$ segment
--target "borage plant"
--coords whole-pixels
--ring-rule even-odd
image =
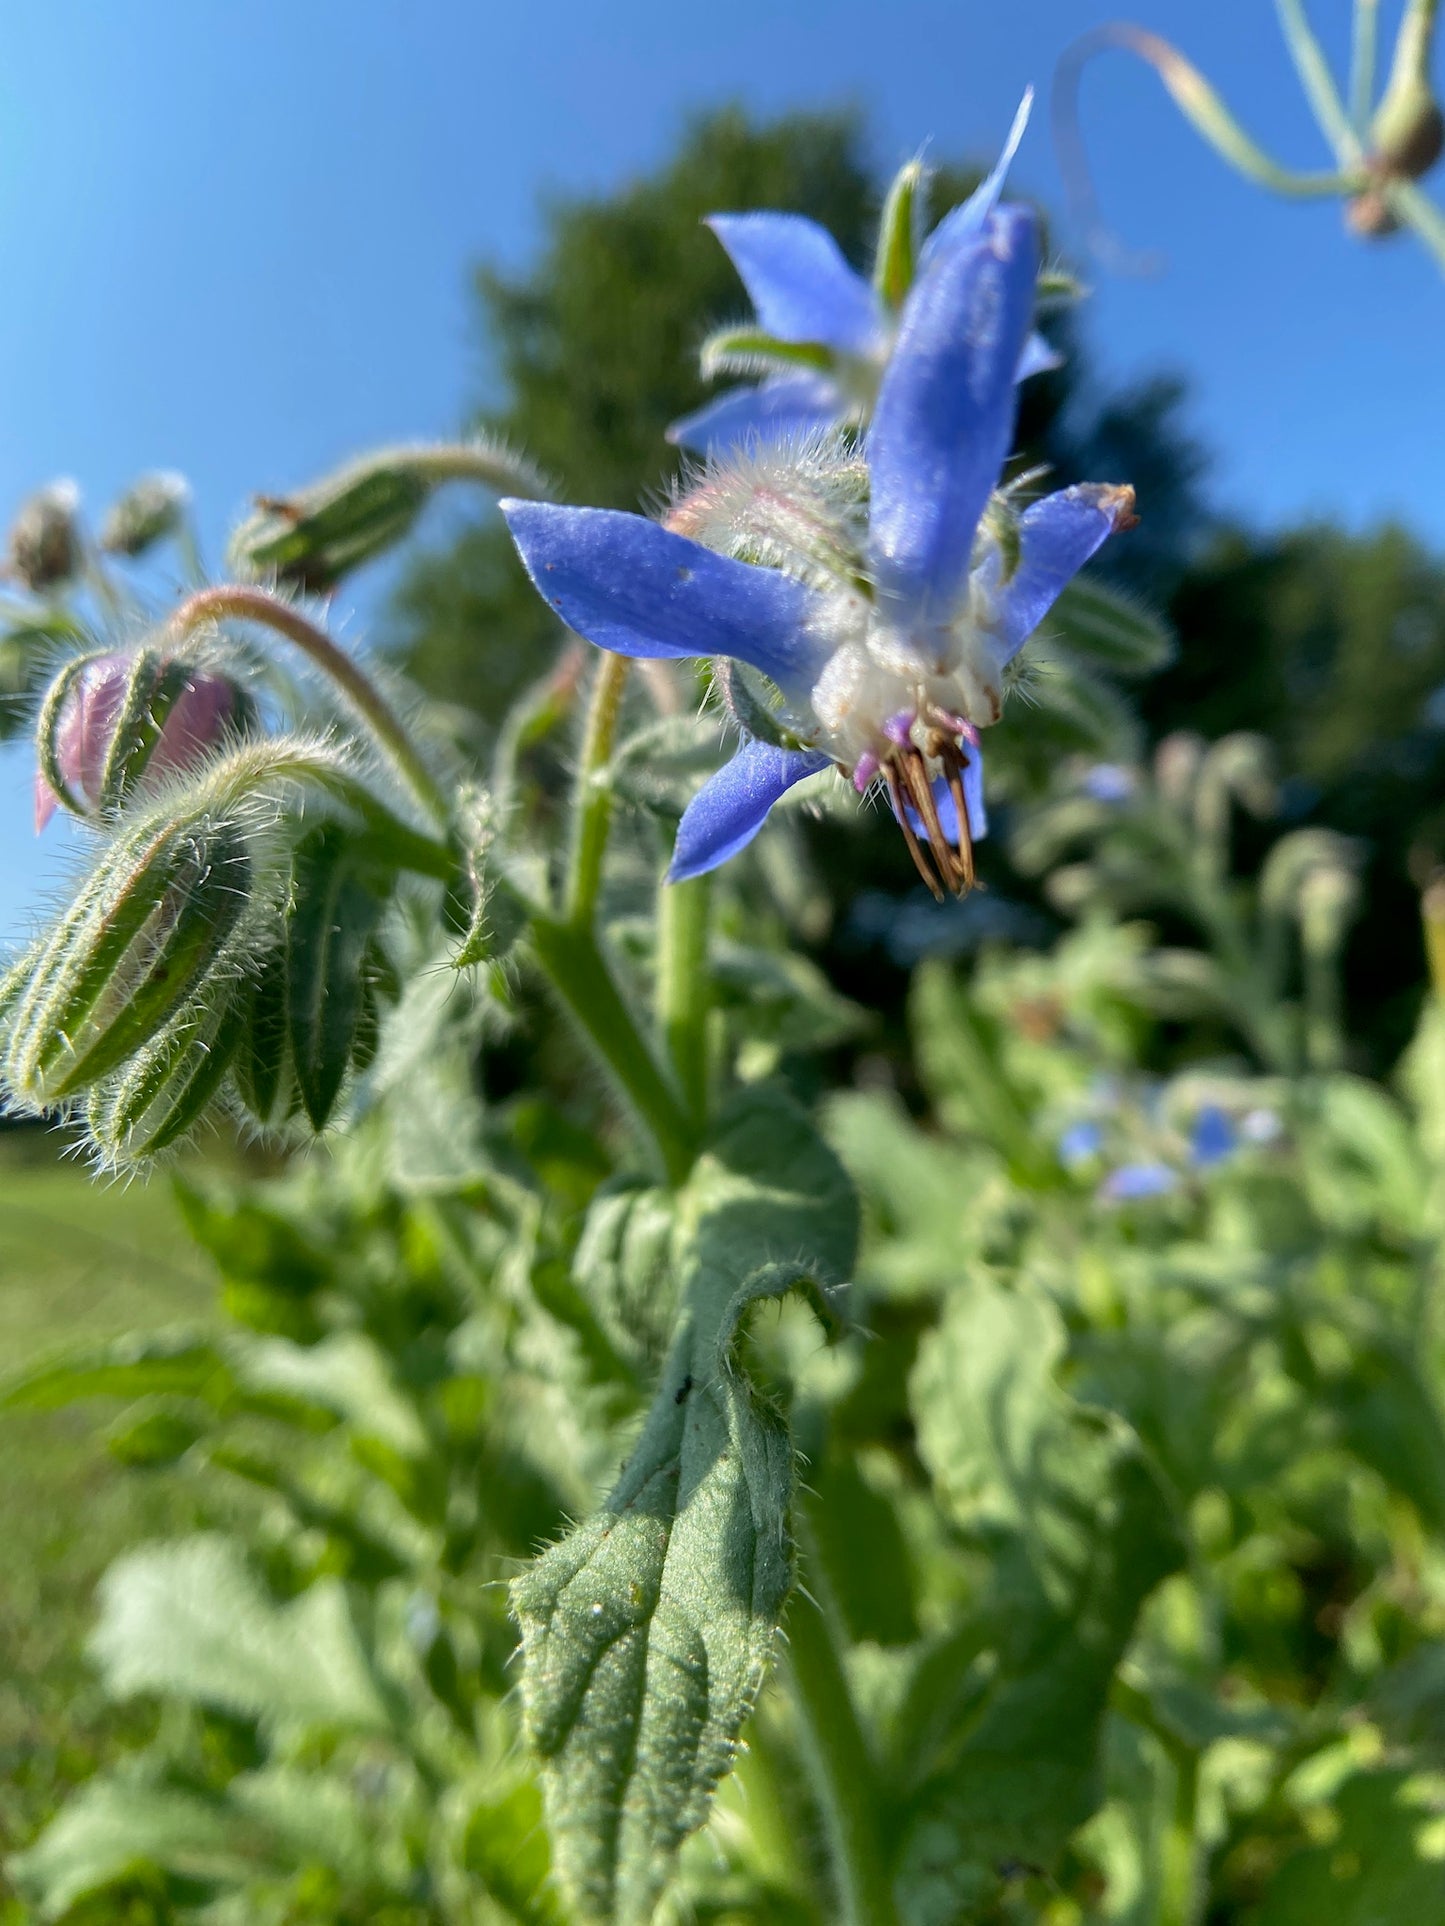
[[[1062,773],[1053,804],[1015,837],[1024,864],[1091,848],[1085,924],[1050,956],[986,963],[970,992],[930,965],[914,986],[918,1117],[875,1087],[817,1101],[817,1058],[868,1025],[787,940],[787,890],[756,868],[730,896],[712,878],[801,782],[820,808],[877,800],[935,898],[970,892],[985,822],[982,751],[1029,639],[1089,558],[1134,515],[1123,478],[1046,494],[1009,464],[1018,382],[1036,364],[1037,222],[1000,199],[1001,167],[923,243],[919,169],[894,183],[870,290],[815,231],[773,215],[719,217],[761,325],[710,349],[712,366],[763,375],[744,439],[718,434],[657,519],[555,504],[530,466],[498,446],[388,450],[292,497],[265,499],[232,540],[235,576],[148,620],[87,544],[68,496],[37,508],[23,548],[53,677],[39,708],[38,815],[75,815],[100,846],[71,903],[0,984],[6,1102],[60,1122],[106,1171],[146,1170],[217,1116],[295,1155],[281,1176],[241,1189],[188,1165],[182,1203],[223,1278],[226,1329],[164,1333],[39,1365],[7,1387],[10,1403],[127,1396],[112,1448],[134,1465],[197,1465],[228,1494],[220,1525],[122,1558],[105,1577],[93,1654],[110,1693],[159,1695],[170,1712],[145,1751],[84,1787],[10,1869],[40,1917],[391,1922],[716,1920],[942,1926],[963,1918],[1196,1919],[1213,1854],[1226,1897],[1257,1898],[1260,1866],[1290,1862],[1307,1900],[1334,1788],[1350,1843],[1374,1811],[1423,1892],[1438,1791],[1359,1745],[1363,1720],[1405,1749],[1441,1583],[1414,1555],[1445,1489],[1445,1434],[1414,1361],[1439,1218],[1430,1165],[1398,1107],[1343,1078],[1293,1091],[1299,1023],[1281,1010],[1291,897],[1248,915],[1227,876],[1229,798],[1247,789],[1236,743],[1155,797],[1135,770]],[[537,588],[568,626],[597,645],[569,790],[552,744],[583,681],[576,644],[508,719],[484,783],[439,728],[335,642],[317,596],[407,533],[434,488],[461,479],[495,491]],[[1286,1658],[1329,1578],[1319,1491],[1364,1518],[1359,1595],[1328,1689],[1296,1694]],[[1258,1060],[1151,1078],[1161,988],[1203,1023],[1231,1015]],[[1152,888],[1179,898],[1211,947],[1192,969],[1110,915]],[[177,496],[152,487],[108,548],[129,555],[179,531]],[[1308,1060],[1334,1066],[1338,999],[1323,972],[1304,985]],[[614,1101],[597,1106],[532,993],[537,984],[580,1038]],[[1086,625],[1137,654],[1141,618],[1090,588]],[[541,1037],[509,1095],[487,1073],[527,1021]],[[1284,1480],[1278,1413],[1309,1428],[1308,1476]],[[798,368],[812,383],[807,417],[773,406]],[[1372,1289],[1342,1308],[1339,1276],[1364,1263]],[[708,780],[720,722],[742,743]]]

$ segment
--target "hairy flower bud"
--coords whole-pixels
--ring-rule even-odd
[[[254,715],[250,698],[231,678],[183,657],[144,647],[132,653],[108,653],[72,660],[51,687],[37,728],[36,828],[43,829],[59,805],[86,818],[111,816],[137,787],[195,765],[229,735],[244,730]]]
[[[67,583],[81,570],[83,551],[78,519],[79,492],[74,482],[62,479],[37,491],[26,500],[12,524],[8,539],[8,571],[32,592],[43,593]]]
[[[180,523],[190,498],[188,485],[183,477],[169,472],[142,476],[111,505],[100,528],[100,546],[108,552],[135,558],[174,532]]]
[[[31,1111],[42,1111],[91,1087],[149,1044],[207,980],[241,975],[258,944],[246,912],[257,898],[257,864],[247,823],[218,812],[204,794],[187,807],[144,814],[112,843],[64,916],[26,961],[19,991],[6,1001],[3,1082],[14,1102]]]
[[[86,1107],[87,1134],[102,1163],[114,1168],[147,1162],[183,1140],[213,1102],[234,1059],[244,1027],[243,984],[234,974],[208,980],[194,1004],[181,1012],[114,1075],[92,1088]]]
[[[471,480],[496,491],[531,498],[547,495],[546,485],[531,464],[502,447],[480,440],[454,446],[423,446],[380,451],[349,464],[324,479],[288,497],[257,497],[257,510],[234,532],[228,556],[240,577],[269,580],[309,592],[326,593],[353,570],[385,552],[409,534],[421,510],[437,487],[453,480]]]

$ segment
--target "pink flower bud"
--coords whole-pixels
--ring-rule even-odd
[[[50,691],[39,723],[35,807],[37,834],[61,805],[84,817],[112,814],[135,786],[196,765],[212,748],[251,719],[251,700],[229,677],[150,649],[130,653],[111,653],[80,659],[67,666]]]

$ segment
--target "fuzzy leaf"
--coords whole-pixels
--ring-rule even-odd
[[[1073,1402],[1053,1380],[1064,1346],[1063,1324],[1050,1306],[1030,1296],[977,1282],[952,1297],[942,1325],[922,1343],[912,1385],[920,1451],[957,1526],[991,1555],[989,1587],[946,1666],[923,1680],[911,1722],[914,1796],[902,1862],[914,1920],[942,1925],[987,1890],[1001,1861],[1048,1862],[1102,1798],[1102,1735],[1110,1685],[1145,1596],[1181,1562],[1182,1544],[1170,1508],[1132,1433],[1120,1419]]]
[[[253,1575],[240,1544],[220,1534],[204,1534],[127,1554],[108,1570],[100,1585],[102,1612],[90,1646],[110,1692],[119,1698],[146,1691],[192,1699],[270,1723],[386,1732],[390,1723],[381,1693],[353,1624],[343,1588],[333,1580],[321,1581],[285,1605],[276,1604]]]
[[[791,1580],[792,1449],[785,1424],[753,1391],[738,1358],[741,1324],[751,1305],[811,1282],[818,1307],[828,1308],[823,1284],[843,1276],[852,1261],[856,1214],[845,1175],[803,1114],[779,1094],[755,1091],[733,1111],[680,1197],[675,1260],[682,1273],[683,1305],[668,1365],[636,1449],[600,1515],[546,1554],[512,1589],[524,1641],[523,1707],[527,1736],[541,1763],[558,1873],[580,1920],[645,1926],[666,1885],[678,1847],[704,1821],[764,1675]]]

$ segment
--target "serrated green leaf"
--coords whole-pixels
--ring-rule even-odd
[[[1047,1864],[1102,1797],[1101,1743],[1110,1685],[1145,1596],[1182,1560],[1182,1540],[1171,1509],[1132,1432],[1119,1419],[1074,1403],[1054,1382],[1065,1334],[1053,1307],[1034,1297],[976,1280],[952,1297],[942,1325],[921,1344],[912,1386],[920,1449],[945,1508],[961,1531],[991,1556],[988,1590],[978,1604],[972,1639],[985,1671],[953,1667],[972,1703],[926,1760],[928,1777],[909,1806],[909,1830],[902,1860],[913,1920],[943,1923],[979,1896],[979,1876],[1006,1859]]]
[[[664,1890],[681,1840],[703,1823],[764,1675],[791,1580],[792,1449],[784,1422],[752,1390],[738,1360],[740,1325],[751,1305],[814,1280],[815,1294],[851,1266],[857,1219],[846,1177],[805,1116],[784,1097],[752,1092],[732,1112],[681,1195],[675,1261],[683,1273],[682,1312],[667,1368],[637,1447],[601,1514],[547,1554],[513,1586],[513,1603],[524,1632],[523,1708],[528,1740],[540,1759],[558,1873],[580,1920],[644,1926]]]
[[[89,1647],[109,1690],[117,1698],[147,1692],[194,1700],[267,1723],[384,1732],[391,1724],[382,1694],[353,1623],[343,1587],[324,1579],[285,1605],[272,1601],[250,1568],[240,1543],[220,1534],[209,1533],[129,1553],[111,1566],[100,1583],[101,1617]]]

